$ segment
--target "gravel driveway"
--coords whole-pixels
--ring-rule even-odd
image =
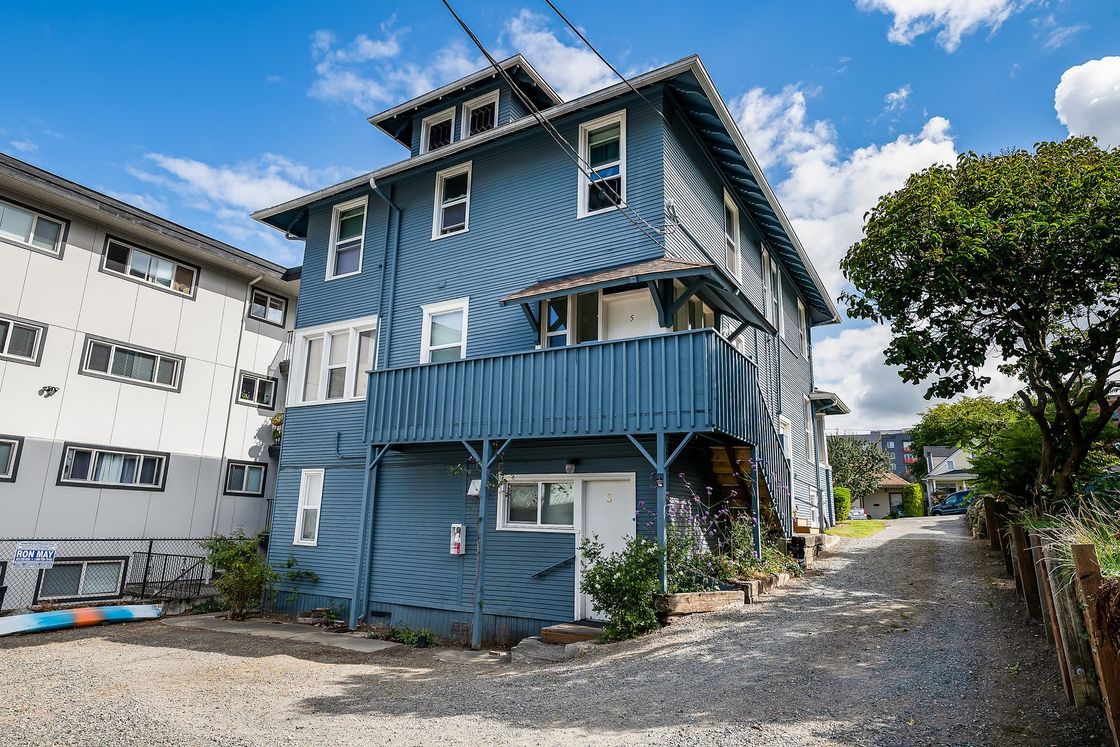
[[[45,745],[133,744],[174,745],[443,744],[896,745],[1100,745],[1107,729],[1096,715],[1078,717],[1065,702],[1054,657],[1045,645],[1040,626],[1020,624],[1023,613],[996,557],[987,555],[986,545],[967,539],[961,517],[897,520],[875,538],[845,541],[815,575],[749,607],[689,618],[640,640],[609,646],[579,660],[553,666],[453,664],[436,661],[430,651],[404,649],[364,655],[313,645],[143,623],[0,640],[0,678],[7,692],[0,702],[0,733],[6,743]]]

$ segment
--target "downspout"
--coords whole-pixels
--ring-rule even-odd
[[[248,310],[254,286],[265,278],[264,274],[260,274],[248,284],[241,317],[239,324],[241,331],[238,338],[230,397],[227,403],[227,413],[220,456],[221,461],[225,461],[228,441],[232,403],[236,401],[238,384],[238,366],[240,359],[240,352],[245,333],[245,321],[248,316]],[[214,511],[212,521],[211,535],[217,534],[217,526],[221,501],[225,479],[224,473],[220,468]]]
[[[363,480],[362,499],[356,553],[354,590],[349,617],[349,627],[354,628],[360,622],[364,621],[368,612],[369,582],[372,573],[373,517],[378,479],[380,458],[374,463],[374,445],[368,441],[370,417],[370,401],[367,395],[366,400],[362,439],[365,450],[365,466]],[[381,267],[382,271],[376,305],[379,339],[383,328],[385,332],[384,349],[379,343],[373,366],[377,369],[382,358],[381,350],[389,350],[391,331],[392,308],[395,297],[395,273],[399,248],[401,209],[383,191],[372,177],[369,183],[372,191],[387,204],[386,231]],[[389,281],[390,295],[387,314],[388,321],[382,319],[383,303],[391,233],[394,241],[392,269],[393,274]],[[394,214],[397,219],[395,233],[393,221]]]

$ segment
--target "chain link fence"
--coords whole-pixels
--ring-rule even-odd
[[[111,601],[166,601],[199,599],[217,594],[211,583],[213,574],[200,538],[125,538],[103,539],[77,538],[0,538],[0,614],[21,610],[35,610]]]

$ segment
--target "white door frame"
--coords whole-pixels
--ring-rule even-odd
[[[589,481],[596,481],[625,482],[631,490],[637,511],[636,473],[632,472],[622,473],[580,473],[569,477],[575,476],[580,478],[577,489],[577,497],[575,517],[575,537],[574,550],[576,557],[574,579],[575,579],[573,620],[579,620],[583,618],[583,596],[580,589],[582,577],[582,559],[579,551],[579,547],[584,537],[583,527],[584,523],[584,504],[585,496],[583,483]],[[637,520],[635,521],[635,534],[638,530]]]

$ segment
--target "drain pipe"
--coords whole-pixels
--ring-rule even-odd
[[[364,622],[368,614],[369,579],[371,575],[373,536],[373,519],[379,473],[378,465],[385,452],[375,457],[375,446],[368,441],[368,425],[370,421],[370,404],[368,396],[366,400],[362,440],[365,451],[365,464],[362,493],[362,502],[358,532],[358,540],[354,573],[354,588],[348,622],[351,629],[356,628],[358,623]],[[369,184],[372,191],[387,204],[386,231],[382,263],[382,272],[377,300],[378,338],[385,329],[384,349],[379,343],[375,356],[374,368],[379,368],[382,348],[388,352],[391,338],[393,304],[395,299],[395,276],[400,243],[400,221],[401,209],[380,187],[372,177]],[[389,251],[391,234],[393,241],[392,269],[389,279],[390,298],[387,307],[384,303],[386,276],[389,271]],[[382,311],[386,308],[387,321],[382,319]]]
[[[228,444],[230,421],[232,410],[232,403],[236,401],[238,385],[238,376],[241,346],[245,335],[245,321],[248,317],[249,306],[254,288],[265,276],[261,274],[248,283],[241,319],[239,323],[242,328],[238,338],[230,397],[227,403],[227,408],[220,460],[224,462],[226,458],[226,449]],[[212,522],[211,535],[216,535],[222,494],[225,480],[225,474],[220,468],[216,498]]]

